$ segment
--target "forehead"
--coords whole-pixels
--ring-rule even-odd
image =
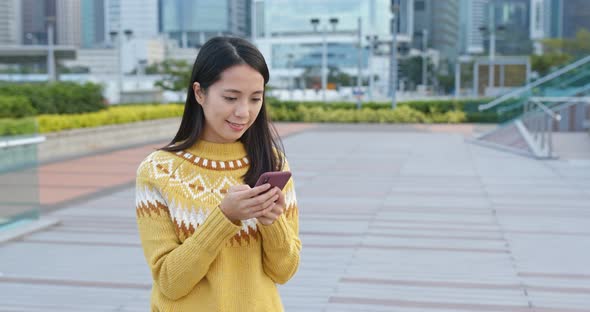
[[[228,68],[221,73],[220,78],[217,84],[224,88],[230,87],[237,90],[244,91],[249,91],[253,92],[263,90],[264,88],[264,79],[262,75],[256,70],[250,66],[245,64],[240,64]]]

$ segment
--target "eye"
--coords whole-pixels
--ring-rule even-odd
[[[235,97],[228,97],[224,96],[224,99],[227,101],[232,102],[237,100],[237,98]]]
[[[252,101],[255,102],[259,102],[263,99],[259,98],[253,98]]]

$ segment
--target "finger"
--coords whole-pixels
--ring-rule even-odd
[[[234,185],[229,188],[228,192],[236,192],[245,191],[251,189],[249,185],[245,185],[245,184],[243,185]]]
[[[283,205],[281,206],[286,206],[286,201],[285,194],[281,191],[278,192],[279,197],[277,201],[277,203]]]
[[[257,217],[267,217],[267,213],[268,215],[273,209],[276,204],[272,203],[269,206],[264,209],[257,211],[256,214]]]
[[[262,209],[266,202],[270,200],[275,196],[277,196],[277,194],[275,194],[274,190],[271,190],[271,191],[246,200],[244,201],[244,205],[247,207],[253,208],[254,210],[258,210]]]
[[[271,185],[268,183],[266,183],[259,186],[252,188],[249,190],[245,192],[248,197],[248,198],[255,197],[267,191],[271,188]]]
[[[275,195],[269,199],[264,203],[261,206],[263,210],[268,208],[275,204],[277,199],[280,197],[277,195]]]

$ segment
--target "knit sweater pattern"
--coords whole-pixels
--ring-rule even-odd
[[[222,144],[200,140],[190,148],[179,152],[154,151],[138,166],[136,184],[136,211],[139,234],[145,257],[152,275],[151,311],[241,311],[284,311],[276,284],[284,284],[294,275],[299,266],[301,243],[299,236],[298,211],[293,179],[289,180],[283,191],[286,201],[286,210],[272,225],[263,225],[255,219],[242,220],[239,225],[232,222],[220,210],[219,205],[231,186],[244,184],[243,177],[249,167],[249,160],[242,142]],[[283,170],[290,170],[286,159]]]

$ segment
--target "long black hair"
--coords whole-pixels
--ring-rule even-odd
[[[264,86],[269,82],[269,70],[262,54],[255,46],[246,40],[238,38],[222,37],[215,37],[206,42],[200,49],[193,66],[182,119],[178,132],[170,143],[160,150],[175,152],[187,149],[201,139],[205,122],[205,118],[202,106],[198,104],[194,94],[193,83],[198,82],[203,90],[207,90],[210,86],[219,80],[222,72],[228,68],[241,64],[247,64],[261,74],[264,79]],[[268,171],[279,171],[283,169],[284,163],[284,148],[276,130],[272,124],[266,109],[264,93],[262,99],[262,107],[255,121],[239,140],[244,144],[251,165],[243,178],[245,183],[253,187],[256,181],[261,174]]]

